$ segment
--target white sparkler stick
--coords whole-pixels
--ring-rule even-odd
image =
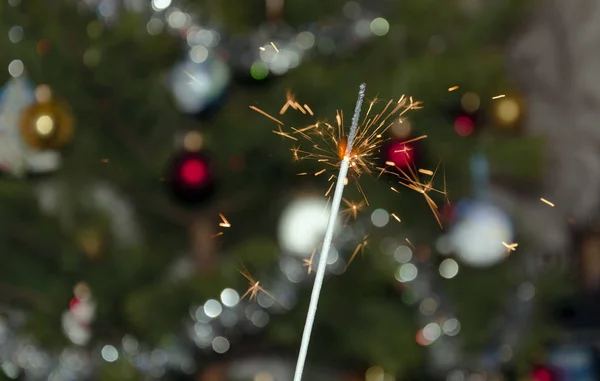
[[[349,167],[349,158],[359,121],[363,101],[365,96],[366,84],[362,83],[360,88],[350,130],[348,136],[345,155],[341,163],[333,198],[330,215],[321,251],[311,296],[305,325],[303,333],[294,377],[294,381],[301,381],[309,345],[312,330],[318,306],[318,303],[327,264],[328,256],[332,241],[343,193]]]

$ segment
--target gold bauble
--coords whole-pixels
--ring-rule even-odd
[[[523,101],[519,97],[513,96],[506,96],[493,101],[493,116],[497,125],[503,128],[510,129],[516,128],[523,119],[524,107]]]
[[[58,102],[49,101],[47,102],[37,103],[27,108],[21,116],[20,127],[23,138],[28,145],[34,148],[42,150],[49,149],[57,149],[62,147],[69,143],[72,138],[74,130],[74,125],[72,117],[67,108]]]

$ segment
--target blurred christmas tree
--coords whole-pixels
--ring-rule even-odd
[[[230,358],[278,354],[293,360],[297,350],[312,279],[301,266],[311,234],[320,234],[317,213],[306,227],[293,215],[321,208],[327,184],[318,177],[299,177],[296,173],[316,169],[309,163],[293,163],[287,140],[271,133],[274,124],[249,108],[250,104],[277,115],[289,88],[320,117],[334,118],[336,109],[351,110],[358,82],[368,82],[370,98],[390,99],[406,93],[425,103],[389,132],[391,148],[423,133],[429,136],[414,147],[409,160],[382,152],[382,159],[432,170],[442,161],[436,184],[454,198],[466,198],[473,183],[469,163],[476,149],[489,160],[493,176],[533,180],[540,171],[539,142],[526,140],[515,130],[522,104],[495,106],[493,96],[514,90],[504,77],[502,45],[525,6],[523,1],[487,2],[478,0],[382,2],[368,5],[380,13],[369,13],[355,2],[311,0],[296,4],[270,1],[173,3],[169,0],[139,1],[12,1],[2,3],[0,67],[8,68],[3,79],[0,162],[5,173],[0,190],[1,294],[6,304],[4,324],[18,335],[4,342],[4,371],[10,378],[24,368],[29,379],[40,379],[52,372],[57,379],[81,379],[96,366],[90,355],[104,359],[98,375],[102,380],[133,380],[145,375],[171,377],[167,369],[199,374],[220,356]],[[421,194],[402,188],[399,195],[389,190],[398,180],[386,176],[361,182],[370,201],[341,235],[331,272],[338,275],[362,236],[371,233],[364,258],[342,275],[327,279],[308,362],[335,370],[378,372],[423,379],[425,346],[480,353],[496,341],[496,318],[507,308],[507,295],[525,286],[516,258],[486,269],[464,267],[448,256],[460,246],[446,247],[440,230]],[[237,271],[242,261],[281,304],[259,293],[257,303],[240,302],[245,280]],[[464,208],[439,205],[445,223],[475,210],[494,219],[472,204]],[[308,233],[287,239],[279,221],[285,207],[292,226]],[[288,124],[301,126],[307,119],[301,112],[286,113]],[[222,380],[225,373],[213,370],[201,380]],[[38,354],[24,337],[32,337],[46,352]],[[461,362],[457,358],[439,366],[444,373]],[[389,222],[392,211],[403,220],[399,225]],[[506,250],[496,241],[493,256]]]

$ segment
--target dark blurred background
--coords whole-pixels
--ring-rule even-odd
[[[388,100],[410,95],[424,106],[393,120],[373,155],[373,172],[359,177],[365,197],[354,187],[347,187],[313,332],[304,380],[375,381],[598,380],[596,350],[599,341],[600,235],[599,105],[600,3],[594,0],[374,0],[370,1],[270,0],[2,0],[0,7],[0,171],[0,379],[66,381],[103,380],[292,381],[316,263],[327,219],[329,183],[320,161],[294,160],[294,149],[315,150],[311,145],[280,135],[319,121],[335,122],[336,110],[344,110],[348,127],[360,82],[368,84],[365,110],[374,99],[373,113],[382,112]],[[391,163],[407,172],[413,171],[422,193],[398,183],[398,177],[374,169]],[[249,106],[261,109],[286,125],[282,126]]]

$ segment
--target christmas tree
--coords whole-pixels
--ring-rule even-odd
[[[507,216],[484,200],[489,174],[516,181],[536,178],[541,171],[540,140],[521,137],[516,128],[521,106],[504,69],[503,46],[526,9],[526,2],[440,1],[410,0],[359,5],[342,1],[264,2],[205,2],[65,1],[13,0],[2,4],[0,66],[4,68],[2,102],[2,169],[0,236],[3,253],[0,274],[5,327],[13,335],[4,343],[3,368],[8,377],[71,379],[135,380],[149,377],[175,379],[171,372],[196,375],[201,380],[274,379],[216,369],[215,365],[243,358],[274,356],[293,363],[298,349],[313,277],[306,269],[313,247],[305,248],[311,235],[321,239],[317,212],[307,226],[290,224],[295,245],[286,240],[281,220],[286,209],[294,220],[293,206],[305,210],[325,207],[328,184],[318,161],[294,160],[294,142],[284,128],[308,126],[318,120],[335,124],[336,110],[344,110],[349,121],[359,83],[368,83],[366,104],[376,98],[379,113],[389,99],[421,100],[423,108],[409,111],[386,132],[373,168],[402,167],[360,178],[361,192],[349,187],[345,195],[348,209],[322,293],[307,366],[335,376],[305,376],[311,379],[343,379],[367,371],[367,379],[422,379],[445,374],[459,367],[483,369],[485,353],[494,358],[492,369],[498,369],[503,352],[498,321],[516,291],[527,300],[532,286],[519,271],[519,255],[513,230],[501,235],[511,242],[494,242],[492,264],[456,254],[457,247],[443,243],[462,238],[464,252],[473,251],[463,236],[449,233],[452,224],[475,210],[486,219],[501,214],[493,223],[503,224]],[[418,171],[420,186],[431,180],[423,193],[397,183],[408,169]],[[546,334],[542,323],[521,340],[528,352]],[[355,249],[364,252],[344,271]],[[260,113],[257,109],[285,122],[285,127]],[[249,281],[255,288],[240,302]],[[446,350],[463,353],[454,357],[439,354]]]

